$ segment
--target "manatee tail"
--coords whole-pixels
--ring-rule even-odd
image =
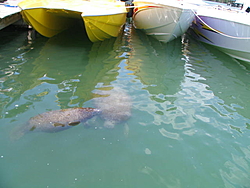
[[[23,126],[18,126],[14,128],[13,129],[10,133],[10,140],[12,141],[16,141],[23,137],[26,132],[25,126],[21,125]]]

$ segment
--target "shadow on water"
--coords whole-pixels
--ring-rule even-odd
[[[15,43],[15,46],[18,43],[20,44],[21,43],[24,42],[25,38],[28,39],[24,36],[27,36],[27,28],[22,28],[11,25],[5,28],[0,30],[0,48],[1,50],[5,50],[6,45],[13,46],[14,42]],[[19,42],[20,40],[20,43]],[[2,53],[1,54],[2,56]]]
[[[9,28],[4,30],[0,31],[2,36],[5,36],[6,41],[2,43],[1,40],[0,47],[1,48],[0,55],[0,89],[1,101],[0,105],[1,113],[0,117],[4,117],[6,108],[7,107],[19,98],[21,93],[20,88],[25,85],[25,83],[19,82],[17,78],[18,78],[21,73],[22,68],[24,67],[26,62],[30,59],[39,55],[39,51],[41,50],[41,46],[48,40],[44,38],[39,38],[36,43],[29,40],[28,37],[30,33],[30,30],[13,30]],[[31,57],[27,54],[32,54],[32,57]],[[24,74],[29,74],[28,72]],[[10,41],[7,40],[10,39]]]
[[[64,32],[54,37],[49,39],[42,37],[36,38],[34,42],[29,44],[26,38],[23,42],[30,46],[23,54],[17,54],[17,57],[22,56],[19,60],[18,68],[16,63],[10,62],[8,67],[16,67],[11,73],[7,68],[2,70],[1,95],[2,105],[1,112],[2,116],[7,118],[14,117],[18,114],[23,113],[32,108],[36,110],[42,112],[55,107],[49,105],[45,107],[44,105],[38,106],[47,97],[54,98],[55,102],[61,109],[71,107],[82,107],[84,103],[93,97],[91,92],[104,76],[106,78],[105,85],[116,79],[117,73],[110,71],[115,67],[119,60],[113,59],[113,47],[116,40],[115,38],[101,42],[92,43],[87,39],[85,33],[76,32],[75,28]],[[37,108],[41,108],[43,110],[37,110]],[[112,60],[108,59],[110,55]]]

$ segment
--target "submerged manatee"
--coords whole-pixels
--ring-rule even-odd
[[[57,110],[45,112],[36,116],[32,117],[24,126],[20,127],[19,128],[16,132],[16,136],[19,138],[20,137],[27,132],[32,131],[54,132],[62,131],[78,124],[86,121],[96,115],[100,113],[100,109],[90,108],[69,108],[67,109]]]
[[[57,110],[46,112],[43,113],[33,117],[28,121],[28,129],[31,131],[35,130],[47,132],[57,132],[71,127],[77,125],[82,122],[84,122],[91,118],[100,112],[100,110],[99,109],[91,108],[69,108],[67,109]]]
[[[105,120],[104,125],[104,127],[109,128],[114,128],[114,126],[129,119],[131,115],[132,100],[131,99],[129,95],[124,91],[120,89],[115,89],[102,93],[103,97],[94,98],[96,107],[101,110],[101,114],[100,117]]]

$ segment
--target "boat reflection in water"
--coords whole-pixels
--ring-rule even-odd
[[[248,109],[250,108],[248,93],[249,93],[249,64],[246,62],[238,62],[231,57],[217,50],[209,45],[202,45],[192,39],[188,48],[190,54],[188,63],[185,65],[186,75],[182,85],[183,96],[183,106],[190,107],[190,114],[196,121],[193,133],[203,138],[207,152],[211,153],[215,150],[221,152],[215,157],[221,161],[216,167],[218,170],[218,177],[221,177],[225,187],[229,186],[238,186],[247,187],[249,183],[249,174],[247,169],[249,169],[249,159],[246,153],[249,153],[249,144],[243,141],[249,137],[249,128],[250,118]],[[231,151],[236,151],[235,153]]]
[[[189,48],[191,53],[195,54],[193,49],[197,49],[197,45],[199,49],[195,51],[196,57],[195,61],[190,61],[190,64],[186,67],[189,69],[193,69],[192,74],[195,75],[199,74],[199,79],[205,86],[204,91],[211,96],[211,100],[213,100],[213,104],[211,107],[223,116],[233,117],[231,119],[237,119],[237,116],[244,116],[239,119],[249,118],[249,113],[245,110],[250,108],[248,101],[248,96],[245,94],[248,93],[249,83],[248,81],[250,66],[248,62],[236,60],[213,47],[207,44],[202,45],[197,42],[193,42]],[[239,85],[245,86],[240,88]]]
[[[143,34],[139,31],[134,31],[133,29],[132,38],[133,45],[132,47],[133,51],[131,52],[131,56],[128,63],[128,69],[133,71],[132,74],[136,75],[139,80],[143,83],[145,89],[149,91],[150,94],[157,94],[161,93],[166,95],[176,93],[180,88],[180,83],[183,77],[184,73],[184,62],[182,59],[182,43],[181,38],[172,41],[167,44],[163,44],[156,40]],[[173,70],[183,70],[178,72],[176,76],[176,71]],[[175,73],[173,76],[173,71]]]
[[[49,110],[61,109],[76,107],[91,106],[91,104],[85,104],[86,102],[93,98],[92,92],[103,77],[107,78],[106,81],[108,83],[115,80],[116,74],[109,74],[108,77],[106,71],[114,68],[114,63],[120,62],[111,58],[110,63],[108,59],[112,55],[113,47],[116,38],[109,39],[102,42],[92,43],[90,41],[82,42],[86,36],[81,35],[81,33],[76,33],[74,29],[72,29],[59,34],[56,36],[48,40],[44,38],[37,38],[36,41],[43,40],[44,45],[42,47],[36,46],[36,42],[30,46],[32,50],[23,57],[24,63],[20,65],[18,74],[14,74],[6,78],[4,84],[14,89],[12,91],[4,93],[6,98],[5,110],[9,112],[4,115],[7,117],[15,117],[19,113],[30,112],[29,117],[42,113]],[[18,107],[14,105],[18,102]]]
[[[172,124],[172,126],[183,124],[186,124],[182,122],[178,122],[178,119],[182,118],[186,118],[184,114],[182,114],[182,107],[178,103],[178,98],[185,75],[185,69],[186,59],[185,54],[188,53],[186,47],[187,44],[185,40],[180,38],[172,41],[166,44],[160,42],[135,29],[131,28],[131,34],[128,38],[128,45],[130,49],[128,62],[127,63],[126,69],[130,71],[129,74],[135,76],[133,82],[133,88],[138,97],[134,101],[134,108],[143,113],[147,114],[147,118],[140,119],[140,125],[147,126],[162,125],[159,131],[165,130],[164,134],[166,135],[165,125]],[[167,133],[171,137],[180,137],[172,130]],[[191,118],[190,122],[196,121]]]
[[[247,186],[249,181],[248,169],[249,167],[249,160],[246,155],[249,151],[249,145],[243,140],[249,138],[249,105],[248,101],[249,85],[249,67],[244,63],[238,62],[232,58],[210,47],[204,46],[185,35],[182,41],[174,40],[171,45],[162,46],[144,35],[138,35],[132,29],[132,34],[129,40],[130,53],[127,69],[131,70],[130,74],[135,76],[134,81],[134,88],[138,96],[135,101],[133,107],[137,115],[137,124],[141,125],[140,129],[140,133],[146,132],[147,140],[150,136],[159,134],[163,137],[167,139],[168,145],[172,152],[177,143],[181,145],[182,154],[189,156],[188,161],[199,168],[202,177],[207,177],[207,172],[211,172],[209,176],[212,178],[212,171],[208,170],[213,166],[216,177],[221,178],[221,185],[234,185]],[[153,165],[142,168],[141,172],[157,179],[165,178],[165,171],[156,175],[156,169]],[[201,156],[198,154],[204,147],[206,155],[212,154],[217,151],[215,158],[220,160],[217,165],[207,162],[206,156]],[[180,185],[178,179],[172,183],[176,188]],[[193,175],[197,175],[197,169],[196,167],[190,171]],[[197,152],[198,157],[195,156],[190,150]],[[156,138],[149,141],[149,146]],[[168,155],[169,153],[165,155],[163,161]],[[157,143],[159,148],[160,139]],[[239,166],[244,167],[239,170]],[[160,140],[164,143],[164,139]],[[200,165],[202,161],[202,168]]]

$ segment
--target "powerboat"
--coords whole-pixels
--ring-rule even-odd
[[[67,29],[75,24],[80,21],[84,25],[88,38],[93,42],[102,41],[109,38],[113,37],[117,37],[122,27],[126,23],[126,18],[127,10],[124,2],[119,1],[115,0],[24,0],[17,5],[21,8],[21,13],[24,20],[36,30],[37,32],[46,37],[52,37],[57,34]]]
[[[250,14],[244,11],[246,7],[241,10],[240,8],[235,8],[224,6],[220,6],[202,6],[198,8],[191,28],[195,32],[192,32],[194,37],[200,41],[213,46],[232,57],[240,60],[250,62]]]
[[[193,5],[189,2],[174,0],[134,0],[134,6],[133,23],[135,28],[138,29],[143,30],[146,34],[151,36],[164,43],[166,43],[180,36],[185,33],[192,23],[194,18]]]

